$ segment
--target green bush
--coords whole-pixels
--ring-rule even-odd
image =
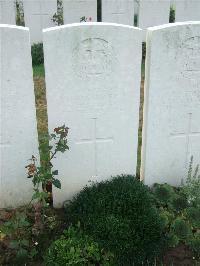
[[[194,166],[193,157],[192,155],[190,163],[187,177],[185,181],[182,185],[182,189],[184,194],[187,199],[188,204],[193,207],[200,209],[200,171],[199,166],[198,164],[195,168]]]
[[[154,194],[159,203],[161,203],[161,205],[167,206],[167,205],[172,203],[175,198],[175,193],[173,187],[167,184],[154,184],[153,189]]]
[[[32,59],[32,63],[35,67],[35,65],[39,65],[44,63],[43,45],[42,43],[36,43],[38,44],[33,44],[31,48]]]
[[[71,217],[73,223],[80,221],[86,233],[92,236],[94,240],[98,242],[100,246],[112,252],[116,258],[115,265],[139,265],[154,258],[158,255],[161,249],[163,240],[162,237],[162,221],[152,203],[152,196],[149,189],[144,184],[140,182],[132,176],[119,176],[109,181],[94,184],[90,187],[86,187],[75,197],[71,203],[66,206],[66,210],[68,217]]]
[[[110,253],[106,253],[101,249],[97,243],[93,242],[93,240],[82,232],[79,227],[77,228],[70,226],[67,231],[65,229],[63,236],[59,239],[52,243],[50,247],[47,252],[46,256],[44,257],[45,265],[49,266],[58,265],[56,266],[65,265],[77,265],[81,266],[88,265],[86,266],[93,265],[103,265],[108,266],[112,265],[113,255]]]
[[[152,189],[155,199],[155,203],[162,219],[163,229],[165,233],[166,245],[168,247],[175,247],[181,243],[189,246],[192,250],[195,258],[200,258],[200,248],[197,247],[200,243],[200,236],[199,232],[200,228],[200,221],[199,188],[199,181],[198,168],[195,169],[193,174],[192,167],[192,163],[190,163],[190,168],[188,176],[185,183],[181,187],[177,188],[171,186],[167,184],[155,184]]]
[[[172,7],[171,5],[170,10],[169,23],[174,23],[175,21],[175,9],[173,5]]]
[[[186,240],[190,238],[192,234],[191,227],[188,222],[186,222],[183,218],[179,217],[175,220],[174,221],[171,226],[171,229],[176,236],[181,240]]]
[[[200,232],[196,232],[198,233],[194,234],[194,238],[191,239],[188,244],[189,244],[194,253],[198,260],[199,258],[200,260]]]
[[[186,216],[187,218],[190,222],[193,227],[193,228],[198,229],[200,229],[200,209],[198,208],[190,207],[186,209]]]

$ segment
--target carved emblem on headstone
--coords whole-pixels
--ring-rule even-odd
[[[112,58],[113,50],[109,43],[105,40],[100,38],[89,38],[84,40],[74,49],[73,54],[73,66],[74,70],[78,76],[84,77],[85,76],[89,77],[90,76],[95,76],[106,75],[110,73],[112,68]]]

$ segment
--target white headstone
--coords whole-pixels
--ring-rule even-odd
[[[138,23],[138,27],[144,29],[144,33],[143,38],[144,42],[146,39],[146,30],[148,27],[157,26],[163,24],[169,23],[170,5],[170,0],[139,0],[139,10]]]
[[[177,22],[184,21],[200,21],[200,0],[175,0],[176,13],[176,20]]]
[[[49,128],[50,132],[55,127],[64,123],[70,128],[69,135],[69,141],[70,151],[66,154],[58,156],[55,162],[55,169],[59,169],[59,178],[61,178],[62,190],[54,190],[54,204],[57,208],[62,205],[63,201],[69,199],[91,180],[98,181],[120,174],[136,174],[139,105],[140,97],[141,39],[142,31],[134,27],[103,23],[83,23],[62,26],[60,28],[45,30],[44,35],[45,68],[47,92]]]
[[[153,28],[149,28],[147,40],[147,53],[146,72],[145,95],[144,123],[143,136],[142,177],[146,184],[150,185],[156,182],[161,183],[166,182],[173,185],[180,185],[182,179],[187,175],[188,169],[188,165],[192,155],[194,158],[194,165],[200,164],[200,22],[191,22],[189,23],[177,23]]]
[[[0,24],[10,24],[15,25],[16,23],[16,11],[15,4],[14,0],[0,0]]]
[[[102,0],[102,21],[105,22],[109,22],[123,24],[134,26],[134,0]]]
[[[31,53],[29,39],[29,33],[28,28],[4,25],[0,25],[0,56],[1,60],[0,69],[0,78],[1,82],[0,93],[1,100],[0,117],[0,199],[0,208],[15,207],[28,203],[31,198],[33,189],[31,180],[27,179],[25,166],[31,162],[27,160],[33,155],[38,156],[38,149],[36,123],[35,101],[32,74]]]
[[[57,12],[57,0],[24,0],[23,5],[24,3],[24,12],[25,26],[30,28],[31,43],[37,43],[42,42],[42,30],[45,28],[51,27],[55,26],[55,24],[52,19],[53,19],[53,15]]]
[[[97,20],[97,0],[63,0],[63,5],[64,23],[66,24],[75,23],[79,23],[84,17],[87,22],[96,22]]]

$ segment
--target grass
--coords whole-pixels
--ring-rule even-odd
[[[44,65],[42,63],[41,65],[33,66],[33,76],[36,77],[44,77],[45,75]]]

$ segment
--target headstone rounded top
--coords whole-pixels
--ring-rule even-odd
[[[20,30],[29,31],[29,28],[27,27],[18,26],[14,25],[6,24],[0,24],[0,28],[6,28],[13,29],[17,30],[15,29]]]
[[[56,30],[61,30],[69,28],[80,27],[99,26],[116,27],[131,29],[139,31],[143,31],[140,28],[128,25],[113,23],[97,22],[85,22],[83,23],[76,23],[68,24],[60,26],[54,27],[43,29],[43,32],[55,31]]]
[[[179,27],[181,26],[185,26],[189,25],[187,26],[194,25],[200,25],[200,21],[185,21],[187,22],[184,22],[170,23],[157,26],[151,27],[148,28],[148,31],[152,31],[161,30],[169,28]]]

